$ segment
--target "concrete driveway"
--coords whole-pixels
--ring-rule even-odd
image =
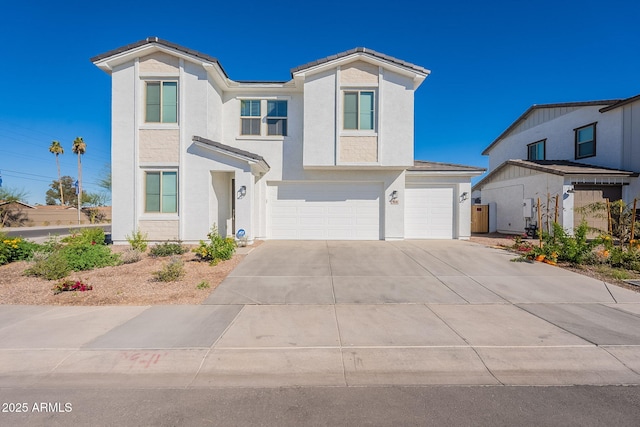
[[[402,384],[537,385],[606,384],[640,384],[640,294],[547,265],[509,262],[514,256],[504,251],[462,241],[343,242],[339,241],[267,241],[251,252],[201,306],[131,307],[0,307],[0,354],[0,379],[4,384],[89,386],[112,385],[139,387],[301,386],[306,385],[347,386]],[[71,335],[64,327],[80,324],[84,326]]]

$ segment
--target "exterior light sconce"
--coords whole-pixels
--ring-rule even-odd
[[[240,187],[237,192],[237,199],[241,199],[245,197],[246,195],[246,185],[245,187],[244,185]]]
[[[395,190],[394,190],[390,193],[389,198],[389,203],[395,205],[399,203],[398,194],[399,193]]]
[[[469,198],[469,196],[468,192],[464,192],[459,196],[460,200],[460,204],[461,203],[465,201]]]

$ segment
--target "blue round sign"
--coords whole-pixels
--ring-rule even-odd
[[[240,238],[244,237],[246,233],[244,229],[239,229],[236,234],[236,236]]]

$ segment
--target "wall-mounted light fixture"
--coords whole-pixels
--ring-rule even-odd
[[[460,204],[461,203],[465,201],[469,198],[469,196],[468,192],[464,192],[459,196],[460,200]]]
[[[244,186],[239,187],[239,188],[237,191],[237,198],[240,199],[244,198],[246,195],[246,186],[242,185]]]
[[[392,204],[397,204],[399,203],[398,196],[398,192],[395,190],[393,190],[389,195],[389,203]]]

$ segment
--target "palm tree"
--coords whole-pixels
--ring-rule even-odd
[[[78,157],[78,194],[77,198],[78,220],[78,224],[80,224],[81,207],[82,193],[82,174],[81,157],[86,151],[86,144],[82,137],[77,137],[73,142],[72,150]]]
[[[58,174],[58,178],[60,193],[61,205],[64,205],[64,193],[63,195],[61,176],[59,160],[58,156],[64,153],[64,150],[59,141],[53,140],[49,149],[49,151],[54,154],[55,154]]]

